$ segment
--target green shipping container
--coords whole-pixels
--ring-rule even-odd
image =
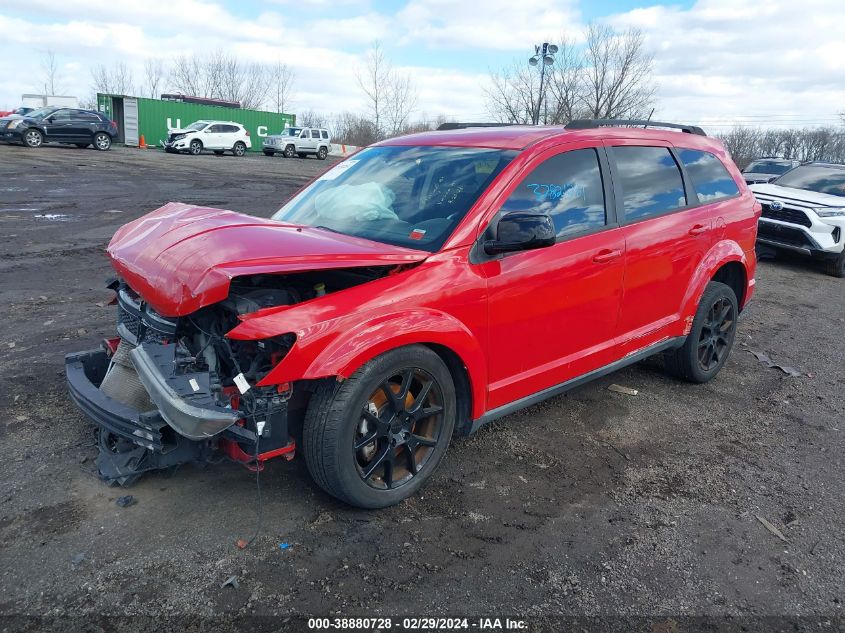
[[[183,102],[98,93],[98,110],[117,123],[118,133],[117,142],[132,146],[138,146],[142,135],[147,145],[162,146],[170,128],[184,127],[198,120],[232,121],[243,125],[249,132],[253,151],[261,151],[262,141],[265,136],[280,133],[287,125],[294,126],[296,121],[295,115],[210,105],[203,105]]]

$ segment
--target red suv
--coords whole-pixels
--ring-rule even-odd
[[[693,127],[649,123],[679,131],[614,126],[620,122],[580,121],[564,127],[494,127],[454,129],[390,139],[362,151],[317,177],[268,220],[226,211],[172,203],[120,228],[107,248],[114,267],[119,337],[104,342],[104,349],[68,355],[66,365],[71,396],[99,428],[99,471],[106,481],[128,484],[148,470],[224,456],[257,467],[274,456],[292,457],[298,443],[315,482],[327,492],[348,503],[370,509],[394,504],[416,492],[438,467],[454,433],[472,433],[485,423],[660,352],[670,372],[691,382],[707,382],[722,368],[734,342],[738,315],[754,291],[756,227],[760,209],[721,143]]]

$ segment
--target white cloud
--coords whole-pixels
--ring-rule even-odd
[[[140,84],[145,57],[169,58],[182,52],[201,54],[223,47],[251,61],[286,61],[296,72],[294,109],[334,112],[365,107],[355,76],[370,42],[380,38],[391,53],[404,56],[404,69],[414,77],[419,93],[418,113],[432,119],[441,113],[463,119],[483,119],[486,73],[477,71],[480,57],[502,59],[502,53],[523,57],[533,44],[564,35],[579,36],[583,26],[579,0],[522,0],[490,0],[482,4],[445,0],[410,0],[391,12],[365,0],[277,0],[262,5],[262,14],[244,18],[242,6],[217,0],[146,0],[142,3],[105,0],[4,0],[0,13],[0,72],[6,79],[0,86],[0,108],[16,106],[22,92],[35,92],[42,83],[41,56],[49,47],[59,57],[62,91],[85,97],[90,93],[90,68],[99,63],[126,62]],[[647,6],[604,18],[615,27],[638,26],[646,32],[646,43],[655,56],[655,79],[659,86],[657,117],[709,125],[739,120],[747,122],[837,123],[836,114],[845,108],[845,41],[838,26],[845,23],[845,4],[837,0],[700,0],[687,10],[674,5]]]

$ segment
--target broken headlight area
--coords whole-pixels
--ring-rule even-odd
[[[118,338],[107,341],[104,349],[69,355],[65,361],[70,393],[81,410],[98,425],[100,454],[96,461],[101,478],[127,486],[145,472],[171,467],[187,462],[210,462],[224,457],[252,465],[277,456],[293,457],[295,446],[288,426],[300,424],[310,392],[306,382],[258,387],[263,378],[281,362],[296,341],[293,333],[260,340],[230,340],[225,336],[245,315],[267,307],[291,305],[372,280],[390,273],[387,267],[304,272],[292,275],[262,275],[233,279],[227,299],[176,318],[161,316],[128,285],[118,280],[108,286],[116,292]]]

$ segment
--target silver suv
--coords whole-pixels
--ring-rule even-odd
[[[296,156],[303,158],[310,154],[323,161],[331,151],[331,142],[328,130],[320,128],[287,127],[278,135],[271,135],[266,137],[263,142],[262,149],[265,155],[270,156],[280,153],[289,158]]]

